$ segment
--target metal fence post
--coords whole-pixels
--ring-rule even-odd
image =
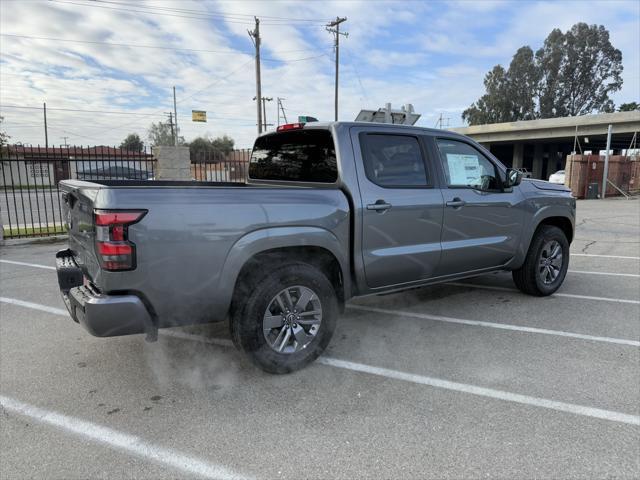
[[[602,183],[602,190],[601,199],[605,200],[607,185],[608,173],[610,150],[611,145],[612,125],[610,124],[608,125],[607,138],[605,158],[604,169]]]

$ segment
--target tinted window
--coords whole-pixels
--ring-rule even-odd
[[[466,143],[448,139],[438,139],[437,141],[446,181],[449,186],[468,187],[486,191],[495,190],[500,190],[501,184],[494,164],[476,149]]]
[[[384,187],[423,186],[428,185],[426,169],[417,137],[397,135],[377,134],[362,134],[361,139],[361,144],[365,169],[368,178],[373,182]]]
[[[333,140],[330,132],[326,130],[300,130],[296,131],[279,133],[260,137],[256,140],[250,161],[249,170],[249,178],[256,179],[332,183],[336,181],[338,176],[335,150]]]

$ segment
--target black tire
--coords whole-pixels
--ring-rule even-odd
[[[532,240],[523,265],[522,267],[512,272],[513,279],[517,287],[523,292],[530,295],[539,296],[547,296],[553,294],[562,284],[566,275],[569,263],[569,244],[565,234],[560,228],[548,225],[542,225],[537,229]],[[556,278],[551,281],[546,283],[540,270],[539,264],[543,258],[545,246],[554,241],[558,243],[562,250],[562,263]]]
[[[235,297],[230,322],[231,335],[235,345],[248,354],[254,363],[266,372],[277,374],[289,373],[301,369],[313,361],[326,349],[334,332],[339,311],[337,296],[332,284],[320,270],[306,263],[294,263],[275,269],[271,272],[252,280],[246,279]],[[282,290],[294,286],[301,286],[309,288],[316,294],[322,308],[322,319],[314,338],[306,347],[293,353],[279,353],[268,344],[263,331],[263,317],[272,300]]]

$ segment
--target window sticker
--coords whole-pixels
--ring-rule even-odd
[[[478,156],[474,155],[460,154],[455,154],[447,153],[446,156],[450,179],[450,185],[475,185],[480,181],[482,173]]]

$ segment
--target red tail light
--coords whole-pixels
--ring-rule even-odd
[[[129,241],[128,236],[128,226],[141,220],[146,213],[144,210],[136,211],[117,211],[99,210],[95,209],[94,213],[96,233],[96,252],[102,268],[109,271],[113,271],[130,270],[135,268],[135,244]]]
[[[301,129],[303,128],[305,124],[303,123],[293,123],[289,124],[284,124],[277,127],[277,132],[285,131],[290,130]]]

